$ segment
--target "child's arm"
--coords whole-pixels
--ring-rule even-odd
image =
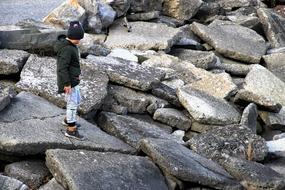
[[[71,91],[71,83],[69,73],[69,67],[71,59],[71,55],[67,48],[63,48],[58,54],[58,74],[62,81],[64,85],[64,89],[66,93],[69,93],[70,89]],[[66,88],[70,87],[69,89]]]

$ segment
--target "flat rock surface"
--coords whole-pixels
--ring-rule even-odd
[[[192,182],[197,183],[219,189],[241,189],[239,182],[235,181],[223,168],[214,162],[203,157],[186,148],[184,146],[168,140],[160,139],[145,139],[141,141],[140,146],[141,150],[147,154],[158,166],[168,173],[184,181]]]
[[[148,50],[152,49],[153,50],[162,50],[169,51],[172,45],[174,44],[177,37],[181,30],[175,28],[169,27],[167,25],[159,23],[141,22],[131,22],[129,23],[131,27],[131,32],[128,32],[125,27],[121,26],[120,21],[112,25],[109,30],[109,35],[105,43],[106,46],[112,49],[118,47],[129,49]],[[120,36],[120,38],[117,37]]]
[[[163,79],[165,75],[165,73],[157,69],[143,66],[135,62],[131,62],[126,60],[109,57],[104,57],[88,56],[85,62],[90,68],[91,70],[96,71],[101,70],[107,74],[110,80],[115,83],[123,85],[130,88],[137,89],[142,91],[146,91],[151,89],[151,84],[159,81]]]
[[[261,36],[254,31],[248,28],[226,21],[215,20],[208,26],[203,25],[198,23],[193,23],[191,27],[192,31],[210,45],[215,48],[216,51],[226,57],[232,58],[237,60],[244,61],[250,63],[259,63],[261,58],[266,52],[267,49],[265,41],[262,36]]]
[[[116,114],[109,112],[102,112],[99,117],[98,119],[98,123],[99,127],[108,133],[117,137],[132,146],[136,148],[138,147],[138,144],[141,139],[146,138],[156,138],[169,139],[174,141],[178,140],[174,136],[168,133],[164,130],[154,124],[151,124],[129,116],[116,115]]]
[[[55,104],[60,107],[65,107],[66,103],[62,94],[58,94],[56,70],[56,59],[48,57],[39,57],[35,55],[31,55],[28,60],[23,69],[21,73],[21,80],[17,83],[17,87],[22,90],[29,91],[37,95],[41,96]],[[107,94],[107,88],[108,78],[106,74],[102,72],[98,71],[91,70],[89,66],[85,64],[81,64],[81,69],[82,71],[80,84],[81,90],[81,96],[82,100],[78,110],[84,114],[85,114],[94,109],[98,109],[101,105],[104,99]]]
[[[0,188],[4,190],[19,190],[17,189],[22,190],[28,190],[29,188],[24,184],[18,180],[6,176],[0,175]]]
[[[283,95],[285,92],[285,83],[275,76],[275,75],[265,68],[259,65],[255,65],[248,74],[245,79],[245,82],[243,86],[246,93],[252,94],[252,97],[250,94],[247,98],[259,105],[264,106],[266,107],[267,102],[271,102],[273,104],[278,104],[285,105],[285,98]]]
[[[181,103],[187,110],[193,118],[195,120],[202,123],[208,124],[219,125],[223,125],[235,123],[239,122],[241,116],[237,109],[230,104],[226,101],[221,99],[216,98],[201,91],[190,88],[187,86],[178,89],[177,92],[178,97]]]
[[[267,154],[268,151],[266,145],[265,139],[253,133],[248,127],[239,125],[231,125],[229,126],[225,126],[208,131],[190,139],[188,143],[190,146],[190,148],[199,154],[213,160],[217,161],[222,158],[224,154],[244,159],[247,159],[249,155],[247,155],[251,145],[252,149],[252,159],[258,161],[263,160]]]
[[[285,53],[276,53],[272,54],[263,56],[263,60],[264,60],[266,64],[266,68],[270,71],[276,76],[284,82],[285,82],[285,78],[284,74],[285,70]]]
[[[39,190],[65,190],[53,177],[49,182],[39,188]]]
[[[105,133],[94,125],[82,119],[78,119],[82,126],[80,133],[86,137],[86,141],[79,141],[66,138],[63,133],[66,129],[61,123],[64,117],[64,111],[49,103],[44,99],[28,93],[20,93],[12,104],[0,113],[1,117],[0,122],[0,131],[1,151],[3,154],[12,155],[10,154],[21,156],[39,154],[43,154],[45,150],[52,148],[81,149],[85,149],[105,151],[115,151],[127,153],[134,152],[134,149],[117,139]],[[23,112],[23,108],[30,111]]]
[[[148,159],[144,157],[133,156],[115,153],[104,153],[78,150],[74,151],[55,149],[57,150],[47,150],[46,155],[47,165],[57,180],[65,187],[71,190],[94,190],[94,187],[99,190],[112,189],[123,190],[127,189],[148,190],[168,190],[165,180],[159,169]]]

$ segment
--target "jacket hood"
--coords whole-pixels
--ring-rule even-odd
[[[54,46],[54,51],[57,53],[63,48],[69,45],[72,45],[72,43],[71,43],[67,40],[66,39],[67,36],[65,35],[59,35],[56,42]]]

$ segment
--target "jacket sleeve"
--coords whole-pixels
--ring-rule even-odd
[[[68,86],[72,84],[71,83],[69,72],[69,68],[71,59],[71,55],[67,48],[63,48],[58,54],[58,74],[61,79],[64,86]]]

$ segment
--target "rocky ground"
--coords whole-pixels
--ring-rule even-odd
[[[96,189],[109,190],[117,189],[156,190],[210,190],[214,189],[237,190],[245,189],[254,190],[285,190],[285,111],[283,107],[285,103],[285,65],[285,26],[285,8],[276,1],[273,9],[270,2],[257,0],[155,0],[123,0],[117,1],[107,0],[95,1],[87,0],[69,1],[56,8],[49,14],[49,10],[59,5],[60,1],[38,2],[4,0],[0,2],[0,13],[8,15],[0,19],[0,101],[0,189],[11,190],[39,189],[44,190],[92,190]],[[56,75],[56,59],[53,45],[58,35],[65,34],[70,20],[79,20],[84,23],[85,37],[80,44],[82,77],[80,85],[82,94],[82,102],[79,108],[80,133],[86,137],[84,141],[73,140],[64,136],[65,127],[61,125],[65,112],[65,103],[63,95],[57,94]],[[8,18],[20,9],[23,16]],[[35,18],[18,22],[19,18]]]

